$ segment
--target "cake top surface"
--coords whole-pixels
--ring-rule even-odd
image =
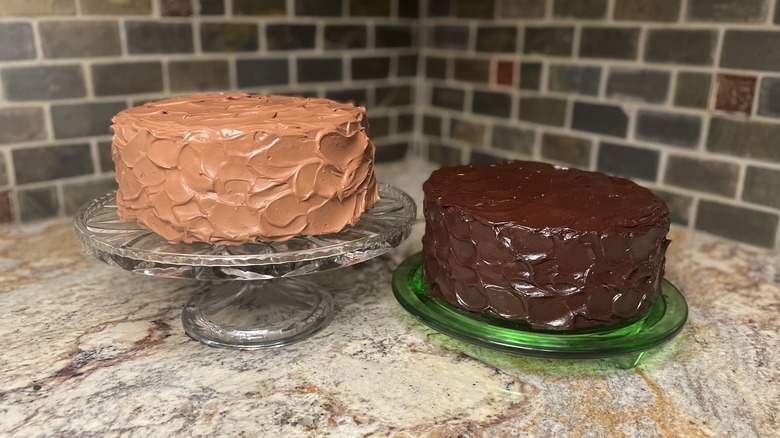
[[[341,103],[326,99],[273,95],[254,95],[242,93],[225,93],[223,94],[197,94],[188,96],[174,97],[123,110],[112,119],[116,125],[135,124],[155,131],[184,134],[196,131],[214,131],[228,137],[259,131],[284,134],[308,133],[326,127],[335,127],[342,126],[345,131],[356,131],[365,118],[365,109],[348,103]]]
[[[435,202],[442,207],[459,207],[478,219],[496,224],[511,223],[532,228],[565,228],[577,231],[601,231],[608,228],[621,227],[629,228],[655,225],[668,211],[666,204],[649,190],[629,180],[600,173],[560,167],[544,163],[523,161],[508,162],[447,167],[436,170],[424,184],[425,200]]]

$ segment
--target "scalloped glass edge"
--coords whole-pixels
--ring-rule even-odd
[[[684,296],[670,281],[663,279],[661,296],[644,316],[631,324],[594,331],[552,332],[502,326],[478,315],[457,309],[445,301],[430,298],[428,286],[422,280],[422,254],[418,253],[411,256],[398,266],[393,275],[392,284],[395,297],[404,309],[427,326],[452,337],[475,345],[517,354],[547,358],[584,359],[595,359],[640,354],[664,344],[676,336],[685,325],[688,315],[688,307]]]
[[[123,245],[116,245],[101,239],[101,235],[89,229],[89,221],[100,209],[115,210],[114,197],[116,192],[111,192],[84,205],[75,215],[74,224],[77,237],[83,250],[88,254],[110,264],[110,258],[174,266],[230,267],[243,266],[261,266],[351,257],[356,258],[350,263],[337,263],[344,266],[378,256],[401,243],[409,234],[416,219],[416,205],[410,196],[401,190],[385,184],[378,184],[380,199],[377,204],[361,216],[358,222],[340,233],[296,238],[323,241],[323,246],[298,250],[277,252],[273,243],[250,244],[272,249],[269,253],[239,254],[218,254],[224,248],[238,248],[202,243],[200,247],[206,247],[206,254],[165,253],[136,249]],[[329,242],[331,238],[342,238],[345,234],[367,225],[372,225],[380,230],[349,241]],[[134,222],[126,222],[126,229],[114,231],[118,233],[129,232],[157,236],[149,230],[141,227]],[[388,213],[399,213],[397,217],[387,220]],[[185,244],[170,244],[185,247],[193,247]]]

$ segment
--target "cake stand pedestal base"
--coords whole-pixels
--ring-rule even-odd
[[[209,346],[239,349],[258,349],[284,346],[307,338],[326,327],[332,319],[335,307],[333,298],[325,289],[312,282],[293,278],[283,278],[274,280],[207,282],[203,292],[193,297],[185,306],[182,313],[182,322],[186,333],[192,338]]]

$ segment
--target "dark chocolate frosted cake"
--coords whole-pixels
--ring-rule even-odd
[[[670,219],[665,203],[650,191],[628,180],[598,173],[557,167],[545,163],[515,161],[496,164],[450,167],[436,170],[424,185],[426,229],[423,241],[423,266],[425,279],[432,287],[434,297],[444,299],[456,307],[511,320],[524,321],[535,329],[566,330],[607,325],[643,315],[660,295]]]

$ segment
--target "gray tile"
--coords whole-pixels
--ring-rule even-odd
[[[658,22],[676,22],[679,16],[681,0],[654,0],[650,1],[644,0],[616,0],[614,12],[614,19],[619,20],[641,21]]]
[[[541,81],[542,71],[542,65],[539,63],[522,62],[520,66],[520,71],[519,88],[527,90],[539,90]]]
[[[677,82],[674,99],[674,106],[704,109],[708,107],[712,78],[711,73],[683,72],[679,72],[677,78]]]
[[[775,7],[775,11],[774,20],[773,19],[774,24],[780,24],[780,5],[776,3]]]
[[[407,114],[398,114],[396,121],[396,131],[400,133],[407,133],[414,132],[415,122],[415,116],[412,112]]]
[[[365,48],[367,43],[367,30],[365,26],[361,25],[326,25],[324,32],[324,45],[325,49],[348,49]]]
[[[780,209],[780,193],[777,188],[780,187],[780,170],[748,166],[745,177],[742,199],[746,201],[774,208]]]
[[[445,17],[452,14],[454,11],[454,0],[427,0],[427,6],[426,15],[429,17]]]
[[[78,21],[44,21],[39,23],[39,29],[41,40],[41,44],[44,56],[48,58],[61,58],[115,56],[121,54],[121,46],[119,34],[119,27],[117,21],[93,21],[82,20]]]
[[[687,17],[687,21],[722,22],[762,22],[766,19],[769,5],[766,0],[688,0]]]
[[[89,144],[83,144],[71,144],[30,147],[12,150],[12,156],[17,184],[23,184],[64,178],[94,173]]]
[[[269,50],[289,50],[312,49],[315,47],[315,40],[316,26],[310,25],[268,24],[266,27],[267,46]]]
[[[80,0],[81,13],[85,15],[119,15],[123,16],[134,15],[150,15],[152,12],[152,7],[151,0],[116,1],[96,0]]]
[[[490,19],[494,18],[494,1],[474,0],[455,0],[455,6],[456,16],[462,18],[473,18]]]
[[[498,0],[498,16],[506,18],[544,18],[546,7],[546,0]]]
[[[695,227],[696,229],[727,238],[763,247],[770,248],[774,246],[774,238],[779,220],[777,215],[707,200],[700,200],[697,211]]]
[[[398,16],[402,18],[415,18],[415,19],[420,17],[420,4],[419,0],[406,0],[408,1],[398,2]]]
[[[780,124],[767,123],[750,121],[743,119],[737,119],[718,117],[712,117],[710,124],[707,141],[707,150],[718,153],[762,160],[767,160],[780,163],[780,150],[777,146],[777,142],[780,137]]]
[[[225,9],[224,0],[194,0],[199,3],[199,15],[224,15]]]
[[[390,0],[374,0],[370,1],[358,0],[349,0],[349,16],[355,16],[370,17],[368,16],[383,17],[390,16],[391,9]]]
[[[406,77],[411,76],[416,77],[418,68],[418,55],[400,55],[397,60],[397,70],[396,74],[400,77]]]
[[[288,59],[262,59],[260,60],[237,60],[237,76],[239,88],[287,84],[289,80]]]
[[[433,47],[443,49],[468,49],[469,29],[467,26],[457,26],[437,25],[432,30],[432,37],[431,39]]]
[[[112,141],[102,141],[98,143],[99,164],[101,172],[112,172],[115,168],[112,156]]]
[[[441,137],[442,131],[442,119],[438,116],[426,114],[423,118],[423,134],[436,137]]]
[[[493,148],[503,150],[510,151],[530,156],[533,152],[533,146],[535,137],[535,133],[533,130],[497,124],[492,128],[492,139],[491,144]]]
[[[0,46],[0,60],[13,60],[30,59],[35,58],[36,52],[32,28],[29,23],[17,22],[5,22],[0,24],[0,41],[4,42]]]
[[[495,156],[488,153],[475,151],[472,150],[469,155],[469,164],[487,164],[500,162],[505,160],[505,158]]]
[[[635,136],[637,139],[693,149],[698,145],[701,133],[701,117],[694,115],[660,112],[661,111],[640,110],[637,116],[636,131]]]
[[[8,185],[9,182],[8,177],[8,173],[4,154],[0,154],[0,186],[3,186]]]
[[[512,105],[512,97],[507,93],[483,91],[474,90],[472,104],[472,112],[479,114],[507,118],[510,116]]]
[[[736,30],[727,30],[725,34],[721,56],[720,66],[724,67],[765,71],[780,71],[780,58],[776,48],[780,46],[780,31]]]
[[[456,58],[454,61],[454,78],[458,80],[472,82],[484,83],[486,84],[490,82],[490,61],[474,59]]]
[[[381,57],[356,57],[351,60],[351,74],[353,80],[374,79],[387,78],[390,71],[390,58],[386,56]]]
[[[86,96],[86,87],[81,65],[45,65],[43,66],[21,67],[4,68],[0,73],[6,99],[13,101],[48,100],[82,97]]]
[[[599,67],[578,66],[570,65],[551,65],[549,69],[549,76],[548,87],[551,91],[555,91],[575,93],[587,95],[598,95],[601,71]]]
[[[273,16],[283,16],[287,14],[286,5],[286,0],[265,0],[261,1],[253,0],[233,0],[233,15],[250,15]]]
[[[442,166],[453,166],[461,164],[461,149],[456,148],[438,143],[430,143],[428,146],[428,158],[429,160]]]
[[[612,143],[602,142],[599,149],[597,167],[598,171],[616,175],[624,177],[641,179],[649,181],[655,181],[658,172],[659,158],[660,155],[658,151],[625,145],[621,145]]]
[[[636,59],[638,46],[639,32],[639,28],[611,27],[587,27],[582,29],[581,34],[579,53],[580,57],[590,58],[613,59],[631,60]]]
[[[581,102],[574,102],[572,121],[572,129],[618,137],[625,137],[627,132],[628,122],[628,117],[624,110],[619,106],[596,104]]]
[[[568,57],[572,55],[572,51],[574,32],[573,27],[535,27],[527,26],[525,29],[523,50],[525,54],[537,54]]]
[[[586,139],[565,135],[561,135],[548,133],[544,133],[542,140],[542,144],[541,153],[544,158],[561,162],[580,168],[587,169],[590,162],[591,141]]]
[[[367,90],[364,88],[350,88],[346,89],[327,89],[325,95],[326,98],[340,102],[349,102],[358,105],[367,106]],[[371,117],[370,122],[373,127],[376,117]]]
[[[17,200],[21,221],[28,221],[47,218],[57,216],[59,209],[59,202],[56,187],[49,187],[30,189],[21,189],[17,191]]]
[[[408,85],[402,86],[384,86],[376,87],[375,92],[375,106],[380,107],[409,106],[413,104],[414,100],[414,91],[412,87]]]
[[[495,52],[510,53],[515,52],[516,48],[517,34],[517,28],[505,26],[493,26],[489,27],[481,26],[477,29],[476,50],[480,52]]]
[[[51,106],[51,116],[55,138],[69,138],[102,135],[110,135],[111,118],[117,113],[125,108],[125,102],[102,102],[98,103],[66,104]]]
[[[601,19],[606,16],[608,0],[554,0],[554,5],[553,12],[555,17],[585,19]]]
[[[378,48],[388,48],[411,47],[413,46],[414,36],[414,29],[410,26],[403,26],[397,25],[393,26],[387,25],[379,25],[375,27],[375,46]]]
[[[761,115],[775,117],[780,117],[780,78],[764,77],[761,83],[761,85],[758,108],[757,112]]]
[[[389,135],[389,128],[390,118],[387,116],[379,116],[375,117],[371,117],[369,121],[368,134],[371,138],[382,137]]]
[[[666,203],[669,210],[669,216],[672,222],[678,224],[687,226],[689,224],[692,210],[693,198],[689,196],[670,192],[662,190],[654,190],[655,194],[661,198]]]
[[[486,148],[485,137],[487,127],[485,124],[477,122],[464,120],[457,118],[452,118],[450,125],[450,136],[451,138],[460,140],[469,144],[473,147],[480,149]]]
[[[189,91],[197,91],[226,90],[230,88],[228,62],[225,60],[214,60],[212,61],[171,61],[168,66],[170,88],[172,92]]]
[[[146,21],[126,21],[125,26],[127,50],[131,54],[168,53],[193,53],[193,31],[191,23],[177,23]]]
[[[729,162],[670,155],[667,160],[664,183],[668,185],[681,187],[702,192],[731,197],[735,197],[739,172],[739,165]]]
[[[112,178],[105,178],[103,179],[93,180],[81,182],[67,183],[63,184],[63,205],[65,214],[69,216],[73,215],[85,204],[96,198],[117,189],[116,181]]]
[[[161,16],[186,17],[193,15],[193,11],[192,0],[161,0],[160,2]]]
[[[50,16],[71,15],[75,15],[75,4],[73,0],[3,0],[0,4],[0,17],[17,16],[39,16],[46,15]]]
[[[14,208],[12,204],[12,193],[9,191],[0,191],[0,223],[8,223],[12,222],[14,218],[14,213],[13,215]]]
[[[342,63],[341,58],[306,58],[297,60],[297,78],[299,83],[312,82],[332,82],[343,80]]]
[[[97,64],[92,64],[92,79],[95,95],[104,96],[145,93],[162,91],[162,65],[158,62],[121,62],[123,63]]]
[[[437,107],[446,108],[461,111],[463,110],[465,98],[465,92],[461,89],[445,87],[440,87],[433,87],[431,95],[431,105]]]
[[[0,131],[0,144],[42,140],[46,138],[46,133],[43,127],[45,124],[45,118],[43,109],[39,107],[6,107],[0,109],[0,126],[4,127]]]
[[[342,0],[295,0],[295,16],[329,16],[340,17],[342,14]]]
[[[610,70],[607,85],[607,96],[616,98],[654,103],[661,103],[665,102],[668,94],[670,79],[670,73],[665,71],[653,70],[644,70],[620,68],[614,68]]]
[[[689,65],[712,65],[714,61],[714,53],[717,41],[717,31],[706,29],[650,29],[646,38],[644,60],[650,62]],[[686,42],[681,45],[681,41]]]
[[[375,161],[380,163],[385,162],[400,161],[405,158],[409,150],[409,142],[395,142],[387,144],[381,143],[377,145],[376,152]]]
[[[246,52],[257,51],[259,47],[258,36],[258,25],[250,23],[201,23],[200,30],[201,45],[204,52]]]
[[[521,97],[519,101],[519,111],[518,116],[520,120],[541,124],[555,126],[564,126],[566,117],[567,101],[562,99],[543,97]]]

